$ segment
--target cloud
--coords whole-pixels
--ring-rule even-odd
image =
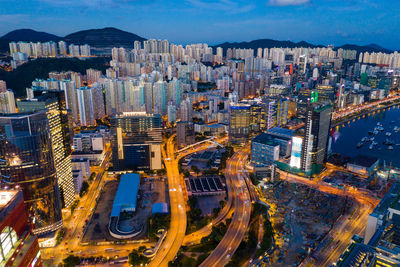
[[[246,13],[251,11],[255,9],[255,5],[251,4],[245,4],[234,1],[228,0],[209,1],[201,0],[187,0],[187,2],[190,5],[195,8],[202,9],[210,10],[221,11],[228,14],[235,14]]]
[[[306,4],[310,2],[310,0],[269,0],[269,4],[271,5],[278,6],[288,6],[301,5]]]

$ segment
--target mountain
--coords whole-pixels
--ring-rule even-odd
[[[52,34],[51,34],[44,32],[40,32],[30,29],[20,29],[9,32],[1,37],[0,38],[0,52],[3,51],[8,51],[9,47],[9,42],[14,41],[18,41],[37,42],[58,41],[62,39],[63,38]]]
[[[269,39],[257,39],[259,40],[255,40],[248,42],[232,42],[234,43],[227,42],[217,45],[214,46],[214,48],[218,47],[222,47],[225,50],[229,48],[237,48],[256,49],[260,47],[262,48],[283,47],[289,47],[291,48],[303,46],[304,47],[318,47],[318,46],[302,41],[297,43],[289,41],[281,41]]]
[[[134,41],[142,41],[147,40],[135,34],[110,27],[101,29],[94,29],[79,31],[68,35],[64,37],[64,41],[69,43],[80,44],[88,44],[94,47],[117,47],[121,46],[126,47],[133,47]]]
[[[35,42],[42,41],[40,42],[54,41],[58,41],[62,39],[61,37],[51,34],[44,32],[40,32],[30,29],[20,29],[9,32],[1,37],[0,36],[0,40],[15,41],[30,41]]]
[[[322,45],[316,45],[303,41],[297,43],[290,41],[281,41],[269,39],[260,39],[247,42],[232,42],[234,43],[227,42],[217,45],[213,46],[213,48],[220,47],[224,48],[224,54],[228,48],[246,48],[246,49],[250,48],[255,50],[256,53],[257,48],[287,47],[291,48],[298,47],[309,47],[313,48],[318,47],[326,47]],[[373,52],[392,53],[393,51],[382,47],[376,44],[371,44],[363,46],[356,45],[352,44],[346,44],[335,48],[335,50],[340,48],[345,49],[356,50],[358,53],[363,52]]]
[[[373,52],[392,53],[393,51],[382,47],[376,44],[371,44],[362,46],[351,44],[347,44],[337,47],[338,50],[340,48],[345,49],[356,50],[358,53],[363,52],[361,53],[369,52],[369,53]]]

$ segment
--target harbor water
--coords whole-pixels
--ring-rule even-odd
[[[385,162],[388,166],[391,162],[393,166],[400,167],[400,106],[396,105],[389,108],[379,110],[372,113],[361,116],[344,123],[332,129],[332,143],[331,148],[333,153],[339,153],[346,156],[353,157],[359,155],[365,155],[377,157],[381,160],[381,163]]]

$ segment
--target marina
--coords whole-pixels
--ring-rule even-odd
[[[400,167],[400,158],[397,154],[400,150],[400,107],[397,105],[378,112],[374,112],[358,118],[350,122],[334,128],[333,131],[332,151],[346,156],[353,157],[362,154],[364,154],[377,157],[389,164],[391,161],[394,166]]]

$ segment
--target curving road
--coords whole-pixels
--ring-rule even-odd
[[[178,168],[178,161],[175,157],[174,149],[174,140],[175,135],[172,135],[167,141],[165,150],[164,145],[162,150],[165,166],[167,170],[168,183],[170,191],[169,192],[170,203],[171,219],[170,227],[168,231],[167,235],[158,252],[149,264],[152,267],[167,266],[170,261],[174,259],[180,248],[183,242],[185,235],[187,223],[185,202]]]
[[[227,173],[231,182],[230,190],[232,191],[232,195],[234,202],[234,215],[226,233],[218,245],[205,261],[199,266],[208,267],[219,267],[227,264],[243,239],[246,232],[250,220],[251,210],[251,201],[249,192],[242,171],[245,167],[245,163],[248,156],[246,150],[240,150],[234,154],[234,156],[228,161],[227,168]]]

